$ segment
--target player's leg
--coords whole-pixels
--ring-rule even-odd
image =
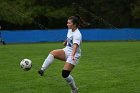
[[[66,62],[62,71],[62,76],[70,86],[71,88],[71,93],[77,93],[78,91],[78,90],[75,83],[74,79],[70,74],[70,73],[74,67],[74,65],[70,63]]]
[[[66,58],[65,53],[63,49],[56,49],[58,50],[54,50],[49,53],[51,54],[55,57],[54,58],[64,61],[66,61]]]
[[[42,76],[43,75],[45,70],[53,63],[54,59],[55,58],[65,61],[65,54],[64,50],[60,49],[56,50],[51,51],[47,58],[45,60],[42,66],[41,70],[38,71],[38,73]]]

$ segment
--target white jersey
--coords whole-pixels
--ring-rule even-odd
[[[72,54],[73,49],[73,45],[74,43],[78,44],[78,48],[77,48],[75,56],[76,55],[77,56],[81,56],[81,48],[82,36],[79,30],[80,29],[76,29],[73,33],[71,29],[69,29],[67,35],[67,43],[66,47],[70,54],[71,52]]]

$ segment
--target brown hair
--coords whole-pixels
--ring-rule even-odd
[[[88,25],[79,15],[74,15],[76,16],[72,16],[67,19],[72,20],[73,24],[75,25],[76,23],[76,27],[84,27]]]

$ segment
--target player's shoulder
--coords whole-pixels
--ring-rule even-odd
[[[74,35],[79,36],[81,36],[81,33],[79,29],[75,29],[77,30],[74,32]]]
[[[73,35],[74,38],[81,39],[82,37],[82,36],[78,28],[77,31],[74,32]]]
[[[68,29],[68,31],[67,36],[73,35],[72,34],[72,33],[71,29]]]

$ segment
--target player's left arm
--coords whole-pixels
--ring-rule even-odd
[[[73,45],[72,58],[74,61],[75,59],[75,54],[77,49],[79,45],[76,43],[73,44]]]
[[[74,35],[73,38],[73,46],[72,55],[72,59],[75,60],[75,55],[77,51],[77,49],[80,45],[81,41],[81,36],[80,35],[76,36],[78,35]]]

